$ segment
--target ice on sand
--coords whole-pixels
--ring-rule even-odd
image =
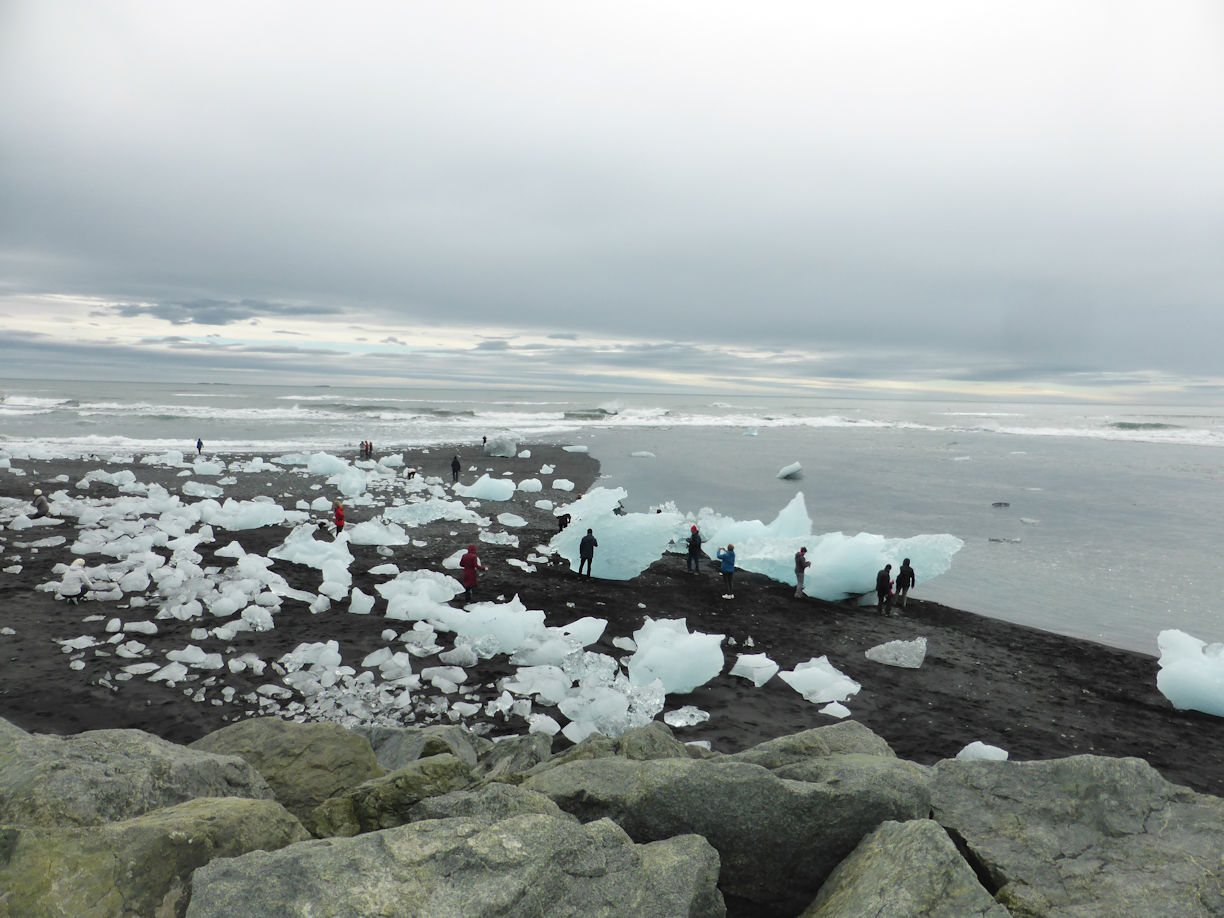
[[[512,499],[516,488],[513,481],[501,478],[497,479],[492,478],[486,473],[471,485],[456,484],[454,488],[455,493],[467,498],[476,500],[507,501]]]
[[[595,488],[563,509],[572,516],[570,525],[552,538],[549,545],[576,569],[579,562],[579,543],[590,527],[599,543],[595,551],[592,573],[596,577],[613,580],[630,580],[660,558],[683,525],[684,519],[678,512],[619,514],[615,512],[627,495],[624,489]]]
[[[896,640],[874,646],[865,651],[866,658],[875,662],[898,667],[915,669],[920,668],[924,660],[927,648],[926,637],[919,637],[910,641]]]
[[[647,617],[645,624],[633,634],[638,650],[628,659],[629,680],[636,685],[646,685],[658,679],[667,693],[688,693],[719,675],[725,663],[721,645],[725,635],[689,632],[685,620],[655,620]]]
[[[1224,643],[1207,643],[1179,630],[1166,630],[1159,633],[1157,641],[1160,654],[1158,661],[1157,688],[1175,708],[1182,710],[1191,709],[1218,716],[1224,716]]]
[[[730,675],[738,676],[751,680],[756,687],[762,686],[777,673],[780,667],[764,653],[755,654],[739,654],[736,662],[730,671]]]
[[[798,692],[807,700],[814,703],[843,702],[861,690],[861,685],[836,669],[828,660],[825,655],[797,665],[794,670],[780,672],[779,677]]]

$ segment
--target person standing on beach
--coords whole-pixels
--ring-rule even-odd
[[[462,581],[465,592],[465,602],[471,602],[474,598],[474,590],[478,581],[478,571],[487,571],[487,567],[480,565],[475,544],[470,544],[466,552],[460,559],[459,564],[463,571]]]
[[[907,600],[907,594],[910,588],[915,584],[916,580],[914,571],[910,564],[910,558],[905,558],[902,563],[896,579],[896,592],[900,607],[905,608]]]
[[[203,442],[201,438],[198,438],[196,443],[197,453],[198,455],[202,455]]]
[[[345,518],[344,509],[341,501],[337,499],[334,503],[334,521],[337,537],[342,532],[345,524]]]
[[[806,569],[811,566],[811,562],[806,559],[807,548],[802,546],[795,556],[795,574],[797,583],[794,597],[798,599],[803,597],[804,593],[803,589]]]
[[[886,564],[884,568],[877,573],[876,581],[877,607],[881,614],[888,614],[889,610],[889,599],[892,591],[891,568],[891,564]]]
[[[686,570],[693,574],[700,573],[701,547],[703,541],[697,526],[693,525],[686,543],[687,545]]]
[[[588,528],[586,535],[581,540],[579,546],[579,555],[580,559],[578,573],[582,575],[584,564],[586,569],[586,576],[590,578],[594,550],[598,543],[593,534],[592,529]]]
[[[726,547],[717,549],[717,558],[721,561],[720,570],[727,593],[722,595],[722,599],[734,599],[733,577],[735,570],[735,558],[734,545],[729,543]]]
[[[36,519],[45,517],[49,515],[50,510],[48,501],[40,489],[35,489],[32,503],[35,511],[32,518]]]
[[[451,463],[452,479],[453,482],[458,482],[461,468],[461,464],[459,458],[456,453],[453,458]]]

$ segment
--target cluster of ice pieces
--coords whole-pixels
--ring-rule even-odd
[[[518,599],[453,606],[463,589],[454,577],[428,570],[401,570],[391,562],[369,571],[384,578],[370,595],[353,586],[351,545],[377,545],[382,553],[414,543],[409,529],[439,520],[476,528],[479,540],[515,546],[527,519],[509,512],[497,514],[498,531],[476,509],[481,501],[504,501],[545,490],[541,479],[481,478],[448,490],[439,479],[401,476],[402,456],[353,462],[324,453],[232,462],[188,460],[172,451],[140,462],[182,469],[187,502],[158,485],[144,485],[131,470],[89,472],[77,485],[84,491],[96,482],[112,485],[121,496],[102,498],[51,494],[54,519],[31,521],[17,506],[0,507],[0,521],[15,531],[77,517],[81,534],[70,551],[96,560],[84,570],[94,599],[124,600],[134,619],[108,621],[106,643],[84,637],[60,641],[76,667],[86,652],[103,648],[121,661],[114,682],[139,677],[183,687],[196,701],[234,702],[236,689],[224,683],[227,672],[271,679],[238,699],[259,712],[339,722],[393,724],[419,718],[460,720],[481,711],[481,696],[465,669],[501,654],[518,668],[495,686],[497,697],[482,704],[486,716],[522,716],[533,731],[560,732],[574,742],[596,730],[614,736],[659,717],[668,694],[687,694],[725,671],[761,686],[776,675],[834,718],[850,715],[845,703],[861,686],[820,656],[784,672],[764,653],[741,654],[727,671],[723,635],[689,631],[686,621],[651,617],[629,638],[614,639],[622,658],[592,651],[608,622],[589,617],[561,626],[547,626],[545,611],[529,609]],[[873,589],[876,568],[904,553],[924,580],[943,572],[962,543],[951,536],[923,536],[902,540],[869,535],[813,534],[801,493],[769,524],[725,518],[706,508],[690,517],[670,508],[647,514],[623,512],[625,490],[598,488],[555,510],[571,514],[572,524],[526,559],[509,561],[526,574],[555,552],[577,565],[579,539],[592,527],[598,536],[596,576],[629,580],[682,542],[692,524],[699,525],[710,544],[736,543],[738,565],[793,585],[793,555],[801,543],[809,548],[808,593],[833,599]],[[271,632],[284,600],[303,602],[316,615],[338,610],[412,625],[383,632],[386,645],[365,656],[358,666],[344,664],[339,620],[335,639],[303,645],[269,660],[250,652],[206,652],[191,642],[156,659],[137,635],[155,635],[164,619],[192,623],[191,639],[231,641],[240,632]],[[310,512],[329,514],[332,502],[324,495],[288,510],[270,496],[241,501],[223,497],[236,475],[260,474],[286,466],[319,478],[355,506],[382,506],[378,517],[351,525],[340,535],[322,538]],[[284,540],[261,557],[234,540],[214,551],[232,565],[204,565],[199,546],[215,542],[215,528],[237,533],[273,525],[290,527]],[[921,666],[925,640],[874,647],[867,656],[892,665]],[[317,586],[297,590],[271,569],[275,559],[318,571]],[[709,714],[688,706],[666,716],[675,727],[701,723]],[[488,454],[519,456],[513,437],[490,439]],[[62,563],[41,590],[63,592],[72,572]],[[442,664],[414,671],[414,658],[435,655]],[[567,479],[551,480],[554,492],[574,489]],[[218,484],[198,482],[193,476],[213,476]],[[552,501],[540,499],[534,505],[552,510]],[[458,553],[442,563],[457,569]]]

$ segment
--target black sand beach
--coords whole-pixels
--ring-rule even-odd
[[[1224,795],[1224,719],[1175,710],[1157,690],[1155,658],[1017,626],[923,601],[920,585],[901,618],[881,618],[869,607],[794,599],[791,588],[756,575],[738,573],[735,601],[724,601],[717,573],[687,575],[682,554],[669,555],[629,582],[580,579],[564,565],[541,564],[529,574],[506,562],[525,557],[555,534],[554,518],[520,491],[512,502],[481,507],[486,516],[509,510],[529,520],[517,549],[480,542],[481,561],[490,568],[480,584],[478,599],[519,596],[528,608],[545,610],[550,626],[596,615],[610,624],[595,650],[622,656],[611,640],[632,634],[646,618],[686,618],[691,629],[725,634],[737,643],[724,646],[729,668],[736,652],[765,652],[784,669],[822,654],[864,688],[846,703],[855,718],[886,739],[900,756],[927,764],[952,755],[975,739],[1007,749],[1014,761],[1084,754],[1143,757],[1171,781],[1205,792]],[[68,605],[35,587],[54,578],[52,565],[70,560],[76,520],[49,529],[1,531],[5,567],[22,566],[18,573],[0,573],[0,627],[14,631],[0,635],[0,715],[29,731],[63,734],[103,728],[137,728],[184,743],[253,713],[249,702],[193,699],[197,684],[167,685],[136,678],[120,683],[105,677],[126,662],[88,650],[66,655],[55,641],[89,634],[104,642],[106,619],[141,617],[111,601]],[[707,740],[717,751],[732,752],[776,736],[834,722],[777,677],[761,688],[725,673],[687,696],[668,696],[667,711],[690,703],[711,714],[707,723],[674,731],[684,740]],[[390,625],[382,615],[312,614],[303,603],[286,600],[270,633],[240,633],[231,641],[189,639],[193,623],[167,619],[158,635],[144,638],[155,661],[191,642],[210,652],[253,652],[270,660],[302,643],[339,638],[346,663],[356,667],[368,653],[386,644],[380,635]],[[597,481],[599,469],[593,457],[532,444],[530,460],[495,458],[464,450],[464,482],[475,480],[468,467],[523,479],[549,462],[582,493]],[[34,487],[81,496],[75,485],[88,470],[126,467],[99,460],[13,460],[24,476],[0,469],[0,496],[29,501]],[[396,548],[392,560],[402,568],[444,570],[440,562],[475,538],[475,526],[441,521],[411,531],[426,547]],[[242,475],[226,497],[272,496],[286,508],[324,493],[309,488],[323,479],[281,471]],[[234,561],[212,553],[236,538],[248,552],[266,555],[289,531],[284,525],[231,533],[218,529],[215,542],[198,548],[207,563],[226,567]],[[887,640],[919,637],[929,641],[925,664],[915,671],[865,660],[864,651]],[[495,681],[515,669],[502,657],[470,667],[467,691],[478,691],[481,703],[498,696]],[[377,579],[366,572],[386,559],[373,546],[354,545],[353,585],[373,594]],[[406,463],[449,482],[449,451],[406,452]],[[177,495],[185,480],[179,469],[129,464],[141,482],[162,484]],[[277,560],[272,568],[296,587],[317,591],[319,572]],[[488,724],[489,735],[526,732],[525,720],[480,714],[467,721]],[[224,677],[241,695],[270,680],[239,673]],[[35,551],[23,545],[51,535],[67,536],[67,544]],[[380,508],[349,508],[350,525],[374,516]],[[115,496],[115,487],[95,482],[87,493],[93,497]],[[83,660],[83,669],[70,669],[70,658]],[[416,671],[436,660],[413,660]]]

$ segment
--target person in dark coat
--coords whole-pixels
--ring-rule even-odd
[[[802,546],[795,556],[795,574],[797,583],[794,598],[802,598],[804,595],[804,584],[806,569],[811,567],[811,562],[806,559],[807,548]]]
[[[702,552],[701,547],[703,541],[697,526],[693,525],[686,543],[687,547],[686,570],[691,573],[696,574],[700,572],[700,564]]]
[[[34,493],[33,506],[35,511],[32,518],[36,519],[48,516],[50,511],[49,502],[40,489],[35,489]]]
[[[914,571],[910,564],[910,559],[905,558],[902,563],[896,579],[896,592],[900,607],[905,608],[907,600],[907,594],[910,588],[915,585],[916,579]]]
[[[198,455],[202,455],[202,451],[203,443],[201,438],[198,437],[196,445]]]
[[[590,578],[594,550],[598,543],[593,534],[593,530],[588,528],[586,535],[581,540],[579,546],[579,552],[580,560],[578,572],[582,575],[584,564],[586,569],[586,576]]]
[[[452,480],[454,482],[458,482],[461,468],[461,464],[458,456],[456,454],[451,461]]]
[[[462,580],[465,592],[465,601],[470,602],[474,597],[474,590],[478,582],[478,571],[487,571],[487,567],[480,565],[475,546],[470,544],[466,552],[460,559],[459,564],[463,571]]]
[[[892,590],[891,568],[891,564],[886,564],[884,568],[877,573],[876,583],[877,603],[877,607],[881,614],[887,614],[889,610],[889,602]]]

